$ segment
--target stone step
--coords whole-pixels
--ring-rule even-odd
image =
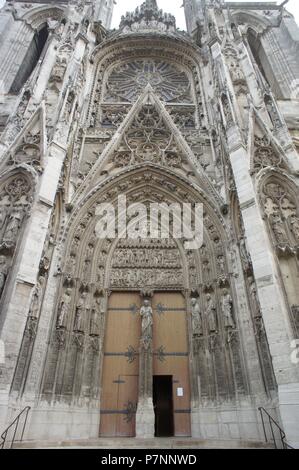
[[[147,439],[125,438],[100,438],[102,439],[86,440],[56,441],[24,441],[20,443],[15,443],[13,448],[26,449],[40,449],[71,448],[78,449],[82,448],[89,449],[165,449],[266,449],[273,448],[272,444],[259,441],[224,440],[203,440],[188,438],[163,438]]]

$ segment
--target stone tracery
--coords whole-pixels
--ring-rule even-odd
[[[149,59],[147,60],[137,60],[120,65],[114,68],[108,77],[102,100],[105,102],[115,103],[119,102],[128,103],[134,102],[141,93],[145,86],[149,84],[161,100],[168,104],[179,103],[192,103],[190,85],[189,79],[186,74],[173,65],[163,61]]]

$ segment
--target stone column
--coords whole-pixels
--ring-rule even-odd
[[[155,434],[155,416],[153,404],[153,312],[149,300],[144,300],[144,304],[141,308],[140,313],[142,320],[142,328],[139,353],[139,391],[138,404],[136,418],[136,437],[141,438],[153,438]]]

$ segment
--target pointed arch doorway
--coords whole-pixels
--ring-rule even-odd
[[[157,437],[184,436],[188,438],[191,434],[191,426],[190,419],[191,415],[190,392],[188,328],[185,296],[179,291],[155,291],[151,300],[153,311],[153,393],[155,412],[155,433]],[[136,414],[138,399],[139,360],[139,345],[141,328],[140,313],[140,308],[142,304],[142,298],[139,292],[129,291],[113,291],[109,298],[106,325],[102,381],[100,437],[134,437],[136,432]]]

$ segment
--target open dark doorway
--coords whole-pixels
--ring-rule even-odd
[[[173,405],[173,391],[172,376],[154,376],[153,381],[153,398],[155,413],[155,437],[174,437],[174,428]]]

